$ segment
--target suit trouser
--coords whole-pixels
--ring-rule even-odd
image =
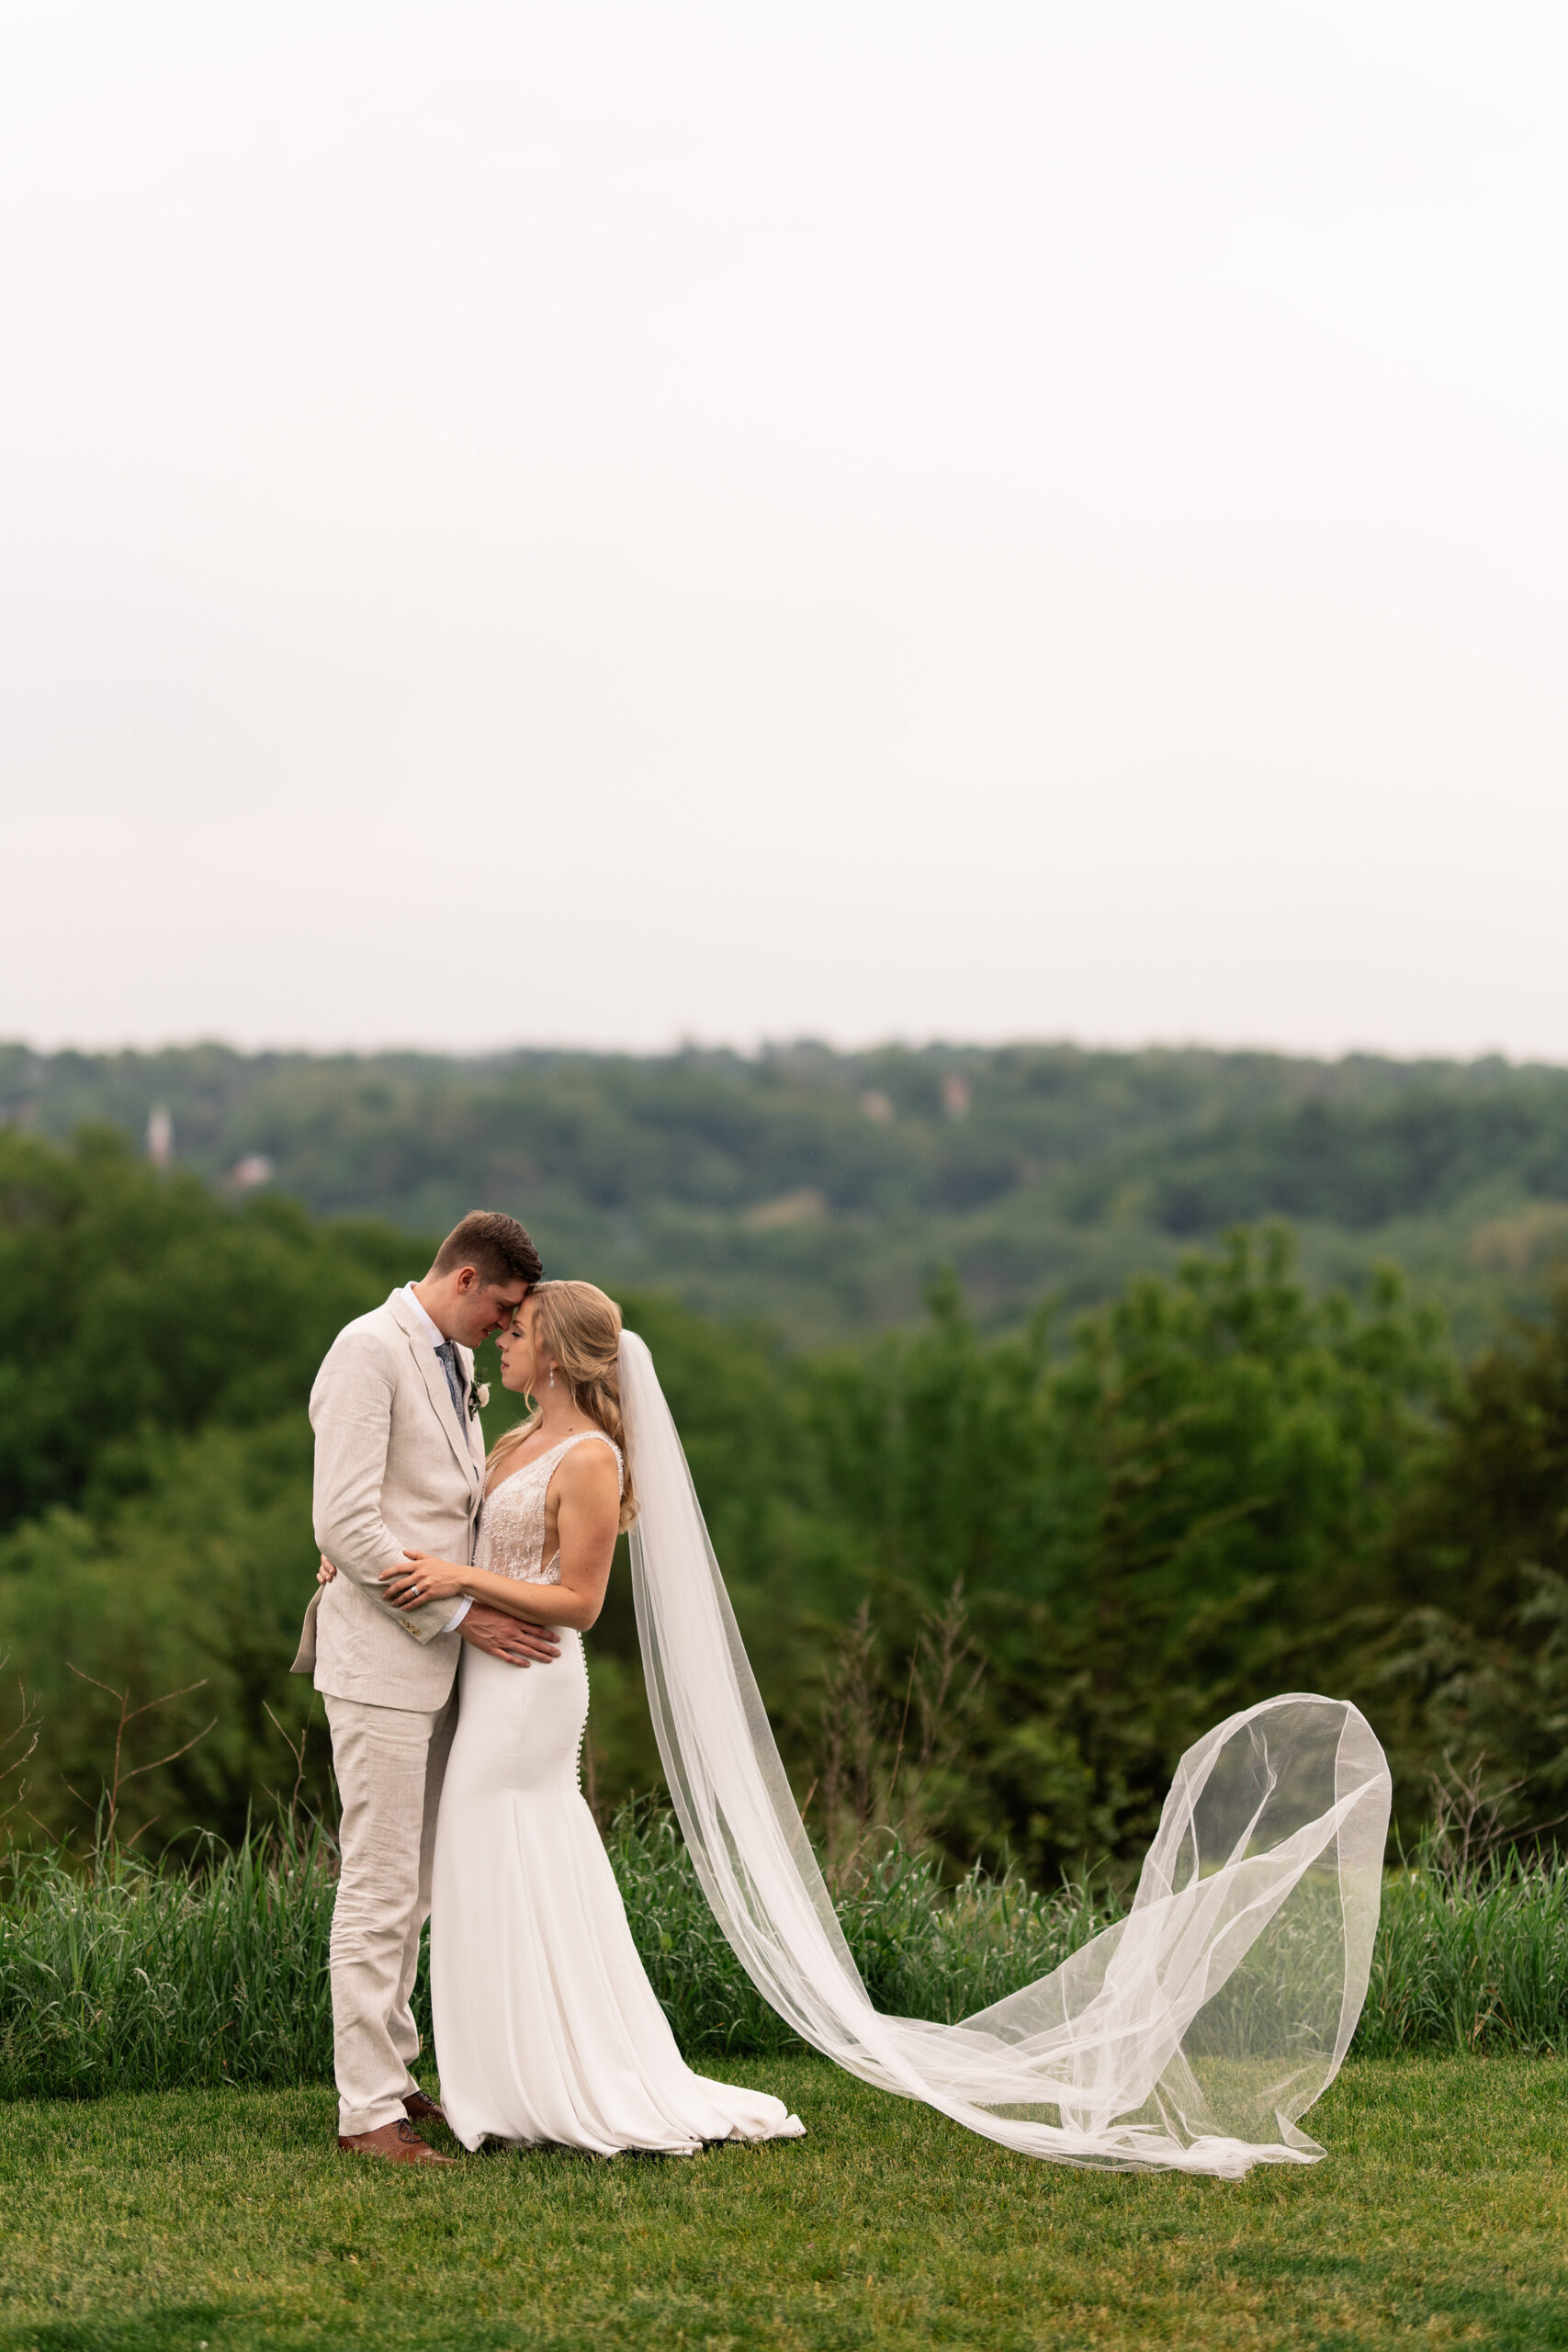
[[[404,2117],[403,2099],[417,2088],[409,2066],[421,2046],[411,2007],[423,1926],[429,1914],[434,1836],[443,1778],[457,1719],[456,1692],[445,1707],[429,1713],[324,1697],[342,1806],[340,1871],[330,1946],[335,2071],[342,2136],[368,2132]]]

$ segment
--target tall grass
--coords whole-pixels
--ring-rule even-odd
[[[1355,2046],[1361,2053],[1382,2057],[1414,2050],[1558,2054],[1568,2049],[1568,1866],[1555,1860],[1530,1858],[1514,1849],[1458,1871],[1419,1865],[1386,1874],[1368,1998]]]
[[[290,1824],[230,1849],[213,1847],[183,1871],[106,1850],[85,1871],[51,1853],[14,1856],[0,1905],[0,2096],[91,2096],[120,2089],[313,2081],[331,2074],[331,2021],[326,1962],[335,1864],[330,1838],[315,1828]],[[1460,1871],[1423,1865],[1390,1874],[1359,2050],[1376,2056],[1417,2050],[1539,2053],[1568,2050],[1568,1869],[1512,1855]],[[1047,1894],[981,1872],[944,1888],[930,1862],[892,1843],[839,1905],[849,1943],[879,2007],[951,2022],[1044,1973],[1119,1915],[1113,1905],[1077,1888]],[[638,1947],[683,2048],[693,2055],[773,2054],[798,2045],[748,1981],[708,1910],[671,1822],[628,1811],[613,1826],[608,1842]]]
[[[51,1852],[17,1854],[8,1865],[6,1900],[0,1906],[0,2096],[96,2096],[119,2089],[305,2081],[330,2075],[332,2041],[327,1953],[334,1891],[333,1849],[320,1829],[288,1823],[269,1837],[248,1836],[236,1849],[210,1845],[193,1869],[157,1868],[109,1848],[100,1851],[85,1873]]]

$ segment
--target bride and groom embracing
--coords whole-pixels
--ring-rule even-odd
[[[542,1281],[537,1251],[514,1218],[479,1211],[457,1225],[426,1274],[338,1335],[312,1389],[315,1531],[324,1561],[297,1670],[310,1663],[326,1707],[342,1805],[341,1865],[330,1950],[340,2148],[403,2162],[446,2163],[412,2128],[441,2114],[409,2072],[420,2043],[411,2007],[422,1928],[429,1916],[434,2039],[446,2120],[470,2150],[487,2137],[591,2149],[692,2151],[711,2140],[800,2132],[776,2098],[706,2082],[685,2067],[636,1952],[608,1859],[578,1784],[589,1697],[581,1635],[600,1614],[618,1533],[637,1516],[635,1469],[624,1439],[619,1310],[590,1283]],[[502,1384],[534,1400],[534,1411],[485,1457],[471,1351],[499,1330]]]
[[[955,2025],[886,2016],[871,2006],[790,1791],[649,1352],[605,1295],[585,1282],[547,1281],[525,1230],[509,1216],[476,1211],[449,1234],[428,1273],[339,1334],[311,1391],[321,1576],[296,1663],[325,1698],[342,1804],[341,1864],[330,1951],[340,2148],[398,2162],[447,2163],[413,2127],[444,2114],[460,2143],[554,2143],[604,2155],[799,2136],[804,2127],[774,2097],[702,2077],[686,2066],[637,1956],[611,1867],[578,1782],[589,1695],[581,1637],[601,1611],[619,1532],[626,1529],[649,1704],[671,1798],[703,1891],[752,1983],[804,2040],[870,2085],[916,2098],[1020,2153],[1069,2165],[1241,2175],[1257,2162],[1303,2164],[1323,2154],[1296,2123],[1337,2072],[1366,1996],[1391,1789],[1382,1748],[1353,1705],[1304,1692],[1265,1700],[1231,1716],[1183,1755],[1128,1914],[1045,1976]],[[485,1457],[472,1350],[499,1332],[503,1383],[534,1408]],[[425,1917],[441,2108],[418,2088],[411,1999]]]

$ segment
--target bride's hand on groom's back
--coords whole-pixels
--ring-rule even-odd
[[[550,1664],[559,1658],[559,1636],[548,1627],[529,1625],[506,1612],[476,1601],[464,1618],[460,1630],[461,1639],[490,1655],[513,1666],[525,1667],[534,1662]]]

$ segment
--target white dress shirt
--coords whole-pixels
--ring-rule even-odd
[[[400,1294],[424,1328],[432,1350],[438,1349],[446,1343],[445,1335],[434,1322],[417,1296],[413,1283],[403,1286]],[[461,1623],[472,1606],[471,1597],[464,1596],[443,1629],[446,1633],[456,1630]]]

